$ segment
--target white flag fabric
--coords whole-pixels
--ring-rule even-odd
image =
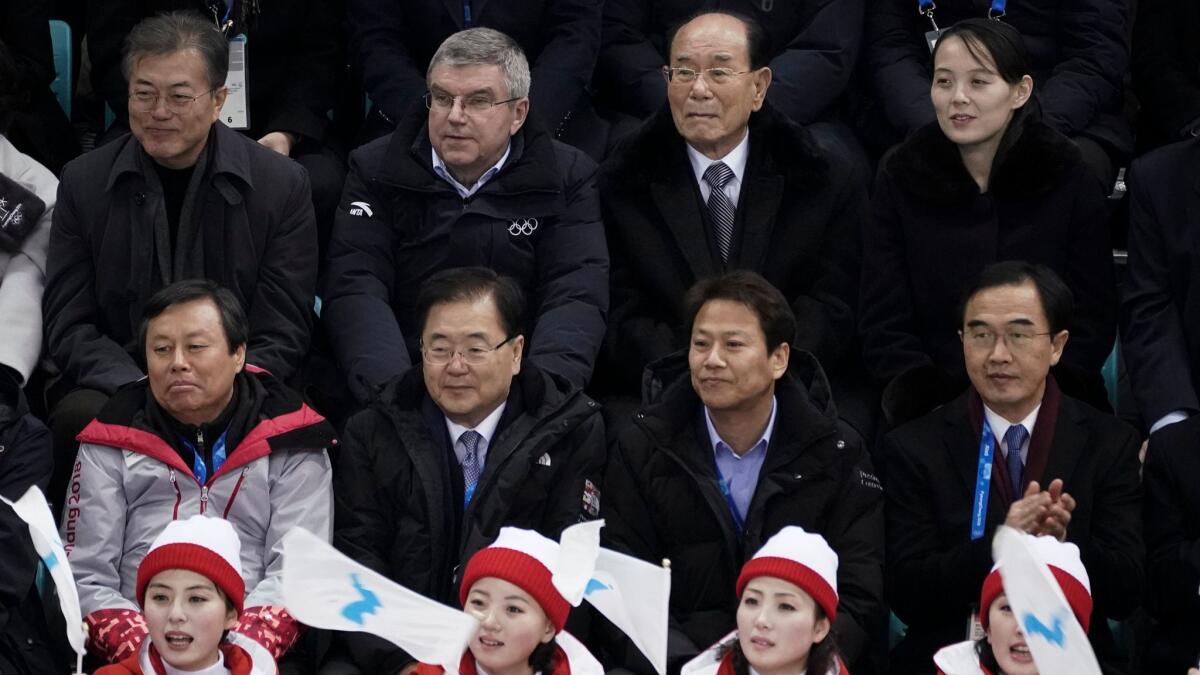
[[[579,606],[592,576],[600,548],[600,529],[605,525],[602,519],[576,524],[566,528],[560,535],[558,555],[552,575],[552,582],[558,592],[573,606]]]
[[[998,529],[993,542],[993,558],[999,562],[1005,595],[1022,630],[1039,672],[1060,675],[1100,675],[1101,671],[1086,634],[1080,625],[1048,566],[1035,556],[1025,535],[1011,527],[1003,526]]]
[[[462,655],[478,629],[479,621],[459,610],[444,605],[405,588],[347,557],[318,537],[301,528],[295,528],[285,536],[282,581],[283,602],[288,611],[302,623],[319,628],[343,631],[367,632],[392,642],[420,662],[442,666],[449,673],[457,673]]]
[[[584,598],[627,635],[661,675],[666,673],[669,599],[670,595],[670,570],[601,547],[596,561],[595,570],[586,588]]]
[[[77,588],[74,581],[61,540],[48,504],[43,494],[37,486],[31,486],[20,499],[14,503],[0,495],[0,500],[12,507],[19,517],[27,523],[34,547],[54,581],[65,622],[68,641],[78,656],[82,657],[85,651],[86,635],[82,626],[83,622]]]

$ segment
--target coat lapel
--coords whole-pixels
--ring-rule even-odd
[[[982,430],[982,405],[972,388],[961,397],[943,408],[947,427],[945,451],[950,458],[959,476],[959,481],[968,497],[967,502],[973,506],[978,467],[979,452]],[[1003,488],[1004,473],[997,477],[996,466],[1003,463],[995,461],[1000,451],[998,442],[993,459],[993,470],[989,489],[986,524],[1002,522],[1007,511],[1007,493]]]
[[[742,229],[740,246],[734,255],[739,267],[761,270],[767,252],[785,185],[784,177],[770,164],[768,149],[763,144],[768,141],[761,135],[750,139],[749,156],[739,200],[739,210],[743,212],[740,224]]]
[[[651,191],[655,204],[674,237],[695,278],[700,279],[714,275],[716,271],[704,231],[704,218],[697,199],[691,171],[686,165],[680,167],[677,162],[674,167],[666,172],[666,177],[651,184]]]

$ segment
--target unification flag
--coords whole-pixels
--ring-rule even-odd
[[[628,636],[661,675],[666,674],[669,599],[670,595],[670,570],[629,556],[600,547],[593,574],[584,593],[585,599]]]
[[[80,660],[85,652],[86,635],[84,631],[78,592],[68,563],[65,551],[48,504],[43,494],[37,486],[31,486],[16,503],[0,495],[0,500],[12,507],[18,516],[27,523],[34,547],[54,582],[65,622],[68,641]]]
[[[301,528],[295,528],[284,537],[282,581],[283,604],[292,615],[304,624],[330,630],[366,632],[392,642],[420,662],[442,666],[449,673],[457,673],[461,657],[478,628],[479,622],[471,616],[411,591],[345,556],[318,537]]]
[[[1039,672],[1060,675],[1100,675],[1101,671],[1086,634],[1080,625],[1048,566],[1034,555],[1028,539],[1021,532],[1003,525],[998,530],[993,542],[993,558],[998,561],[1006,597],[1020,626]]]

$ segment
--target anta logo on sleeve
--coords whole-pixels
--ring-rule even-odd
[[[368,203],[360,201],[355,201],[350,204],[349,214],[354,216],[365,217],[373,217],[373,211],[371,207]]]

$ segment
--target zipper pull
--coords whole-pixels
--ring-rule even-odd
[[[197,449],[203,454],[205,440],[203,431],[201,428],[197,428],[196,439]]]
[[[203,514],[206,512],[206,508],[209,500],[209,489],[206,485],[201,489],[200,502],[200,513]]]

